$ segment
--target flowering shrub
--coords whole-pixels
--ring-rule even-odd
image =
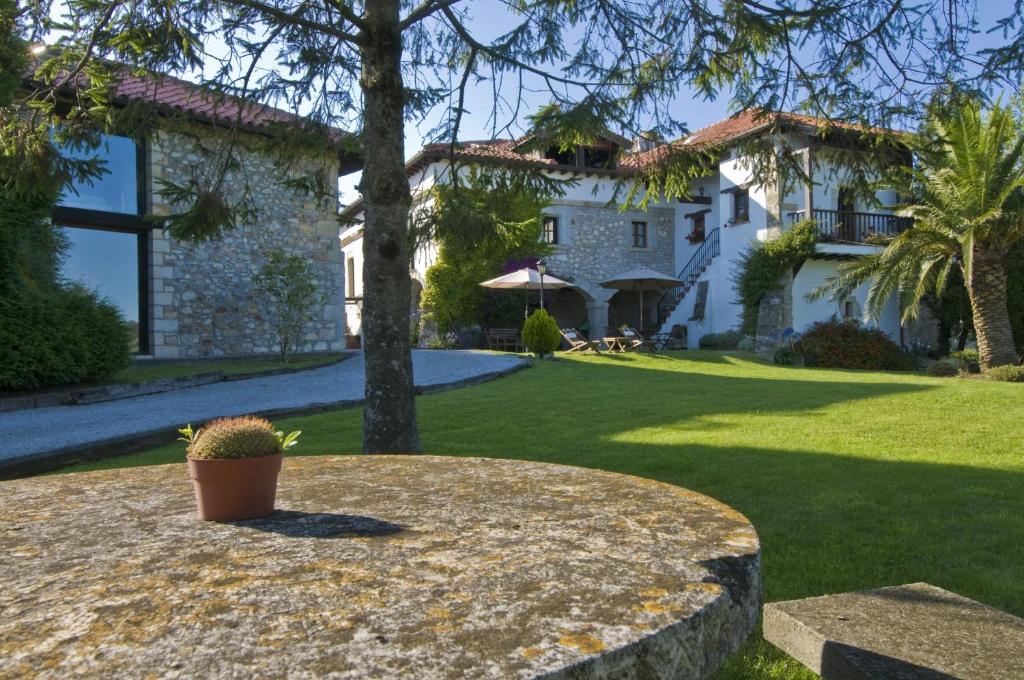
[[[803,356],[806,366],[813,367],[879,370],[914,370],[917,362],[881,331],[861,328],[855,321],[831,321],[817,323],[794,344],[794,349]]]

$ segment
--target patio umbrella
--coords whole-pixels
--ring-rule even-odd
[[[485,281],[478,285],[494,289],[508,289],[541,290],[541,277],[537,270],[529,268],[523,268],[508,274]],[[558,289],[572,286],[572,284],[553,276],[545,274],[543,278],[543,289]]]
[[[604,288],[638,292],[640,300],[640,331],[643,332],[643,297],[644,291],[664,292],[673,288],[683,285],[684,281],[648,268],[639,268],[619,274],[599,283]]]

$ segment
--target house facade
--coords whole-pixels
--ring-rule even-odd
[[[266,141],[294,118],[281,110],[248,105],[234,99],[217,98],[193,84],[169,77],[149,78],[128,75],[116,86],[116,103],[143,101],[160,113],[155,133],[141,143],[125,137],[104,136],[96,149],[65,150],[65,154],[104,159],[107,172],[98,179],[77,183],[63,194],[52,216],[66,237],[68,248],[62,275],[94,289],[115,304],[137,331],[134,348],[139,356],[166,359],[253,355],[278,352],[276,335],[264,304],[253,292],[252,279],[273,249],[300,255],[311,264],[319,293],[326,302],[307,326],[299,351],[330,351],[344,348],[344,270],[338,244],[337,200],[318,201],[306,192],[283,185],[287,176],[320,177],[326,194],[335,195],[338,175],[359,168],[359,158],[337,150],[295,161],[284,176],[265,146]],[[201,243],[177,241],[162,227],[159,218],[180,209],[162,194],[161,179],[181,184],[206,172],[211,159],[228,139],[228,127],[242,127],[233,152],[239,163],[228,172],[222,190],[227,197],[239,196],[246,186],[251,192],[252,218],[217,239]]]
[[[556,178],[575,180],[575,184],[543,210],[544,236],[554,252],[546,260],[549,273],[572,283],[572,287],[546,295],[546,306],[563,328],[587,325],[593,337],[623,324],[669,332],[675,325],[685,327],[688,347],[696,348],[702,336],[738,328],[742,312],[732,283],[742,254],[757,242],[774,238],[794,223],[809,216],[817,221],[821,238],[815,255],[793,272],[763,304],[764,327],[757,332],[776,338],[789,328],[798,332],[828,318],[856,318],[866,325],[878,327],[898,342],[906,342],[897,301],[892,299],[879,319],[864,318],[866,286],[845,299],[809,301],[806,294],[821,284],[842,260],[874,252],[865,240],[873,233],[894,233],[908,223],[892,211],[899,199],[892,190],[879,190],[872,201],[855,195],[844,185],[852,173],[832,159],[827,145],[834,139],[837,148],[850,143],[852,128],[824,137],[818,120],[795,114],[770,114],[745,111],[694,133],[672,144],[673,149],[691,149],[717,158],[702,176],[692,181],[687,199],[650,201],[645,209],[619,210],[617,198],[665,148],[642,148],[614,135],[566,154],[555,148],[545,151],[527,150],[522,141],[496,140],[460,143],[455,152],[459,163],[536,169]],[[758,182],[753,159],[743,154],[744,142],[769,132],[805,161],[812,183],[787,180],[780,171]],[[358,202],[342,213],[351,224],[340,236],[347,269],[346,318],[350,332],[360,332],[362,207]],[[430,187],[451,177],[451,149],[443,144],[425,147],[407,166],[413,197],[428,196]],[[642,319],[638,293],[603,289],[598,282],[643,266],[682,279],[685,285],[664,294],[645,293]],[[412,268],[414,306],[433,260],[433,247],[428,244],[416,252]]]

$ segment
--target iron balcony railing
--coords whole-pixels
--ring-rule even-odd
[[[659,325],[664,323],[672,312],[687,293],[697,282],[700,276],[715,257],[720,254],[719,228],[716,228],[707,233],[703,242],[676,276],[685,283],[677,287],[670,289],[658,300],[658,315]]]
[[[813,215],[821,240],[857,243],[868,243],[872,236],[893,236],[911,227],[913,223],[913,218],[884,213],[874,213],[817,209],[813,209]],[[796,222],[805,218],[805,210],[787,212],[790,222]]]

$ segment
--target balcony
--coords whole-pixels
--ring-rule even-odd
[[[884,213],[872,213],[814,209],[813,214],[821,240],[825,242],[868,243],[871,237],[881,235],[890,236],[895,235],[911,227],[913,223],[913,218]],[[805,219],[805,210],[787,212],[787,217],[791,223]]]

